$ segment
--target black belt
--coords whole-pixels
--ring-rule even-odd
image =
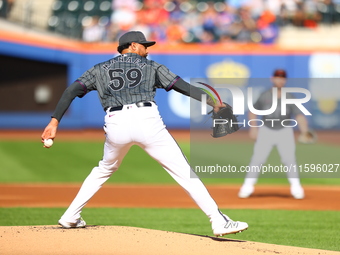
[[[134,104],[138,107],[151,107],[152,105],[152,103],[150,102],[138,102]],[[122,110],[124,106],[118,106],[114,107],[110,107],[109,109],[109,112],[118,111],[118,110]]]

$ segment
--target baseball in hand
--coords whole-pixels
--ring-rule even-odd
[[[53,140],[51,139],[45,139],[44,142],[44,146],[48,148],[52,146],[53,144]]]

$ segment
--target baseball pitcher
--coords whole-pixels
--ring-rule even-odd
[[[42,133],[42,142],[46,139],[55,139],[58,125],[63,115],[75,97],[81,98],[91,91],[96,90],[103,108],[106,113],[104,128],[106,135],[103,158],[91,172],[83,183],[77,195],[69,207],[59,220],[59,224],[65,228],[74,228],[85,227],[86,223],[81,217],[81,211],[85,205],[119,167],[124,157],[132,145],[137,145],[141,147],[165,169],[187,192],[211,221],[214,235],[219,236],[240,232],[248,228],[247,223],[232,220],[220,211],[218,207],[199,178],[190,178],[194,173],[178,145],[166,128],[159,113],[154,97],[157,89],[173,90],[201,101],[202,91],[186,82],[163,65],[147,59],[148,47],[154,45],[155,41],[147,41],[143,33],[136,31],[130,31],[120,37],[118,49],[120,55],[109,60],[95,65],[84,73],[72,84],[66,89],[57,105],[50,122]],[[225,104],[214,104],[211,99],[207,102],[216,112]]]

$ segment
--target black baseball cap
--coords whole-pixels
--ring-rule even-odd
[[[131,31],[122,35],[119,39],[119,46],[120,46],[132,43],[133,42],[141,44],[147,47],[149,47],[155,44],[157,42],[153,41],[147,41],[145,36],[142,32],[138,31]]]
[[[273,77],[280,77],[287,78],[287,74],[285,70],[281,69],[276,69],[273,73]]]

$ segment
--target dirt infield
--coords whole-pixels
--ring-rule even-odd
[[[276,209],[299,210],[331,210],[340,211],[340,204],[333,201],[338,201],[340,194],[340,187],[336,186],[331,187],[305,186],[306,199],[301,200],[296,200],[291,197],[289,190],[289,186],[268,185],[257,186],[255,191],[250,199],[241,199],[237,197],[237,193],[240,187],[236,185],[212,185],[207,187],[214,199],[221,208],[242,209]],[[105,184],[90,201],[86,207],[118,207],[171,208],[197,208],[197,206],[179,185],[117,185]],[[19,184],[15,185],[11,184],[2,184],[0,187],[0,207],[67,207],[79,190],[81,184]],[[123,195],[114,195],[112,194],[125,194]]]

